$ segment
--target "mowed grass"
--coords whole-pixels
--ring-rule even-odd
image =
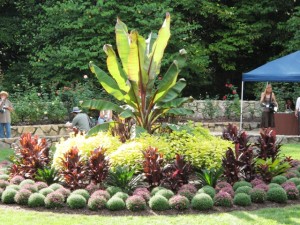
[[[4,148],[6,149],[1,148],[3,149],[0,149],[0,162],[6,160],[8,160],[10,156],[14,154],[14,150],[9,148]]]
[[[293,159],[297,159],[300,160],[300,142],[298,145],[298,143],[296,144],[286,144],[281,147],[281,153],[287,156],[291,156]]]

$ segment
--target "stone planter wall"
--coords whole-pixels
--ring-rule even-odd
[[[65,124],[50,124],[48,125],[42,125],[22,126],[12,126],[11,129],[12,137],[17,137],[21,136],[22,133],[31,133],[34,135],[38,135],[39,137],[52,136],[59,136],[68,135],[69,132],[67,130]]]

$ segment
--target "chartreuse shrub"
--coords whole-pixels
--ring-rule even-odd
[[[190,204],[189,199],[184,196],[180,195],[177,195],[173,196],[173,197],[169,199],[169,204],[171,208],[172,209],[181,210],[188,209]]]
[[[209,186],[204,186],[200,189],[199,189],[197,193],[199,194],[201,193],[205,193],[207,194],[213,199],[216,193],[215,189],[213,187]]]
[[[20,190],[20,186],[18,185],[12,184],[8,186],[7,185],[6,189],[13,189],[17,191]]]
[[[166,190],[166,188],[160,186],[153,188],[151,191],[151,196],[154,196],[158,191],[162,190]]]
[[[30,196],[28,200],[28,206],[31,207],[40,207],[45,205],[44,199],[45,201],[45,196],[39,193],[34,193],[31,195]]]
[[[168,199],[161,195],[157,194],[154,195],[154,196],[150,198],[149,203],[149,207],[153,210],[161,211],[168,210],[170,207],[168,200]]]
[[[235,192],[235,194],[242,193],[249,194],[252,189],[252,187],[246,186],[242,186],[238,188],[237,188]]]
[[[267,200],[274,202],[281,203],[285,203],[287,200],[287,195],[284,189],[282,188],[270,188],[268,192],[267,193]]]
[[[107,204],[107,199],[103,196],[99,195],[96,195],[92,194],[88,201],[88,207],[89,209],[94,211],[96,210],[100,210],[104,208],[105,208],[106,202]]]
[[[125,202],[121,198],[117,197],[113,197],[111,198],[107,201],[106,205],[109,210],[115,211],[122,210],[126,208]]]
[[[163,190],[159,190],[155,195],[161,195],[165,197],[167,199],[169,199],[174,196],[174,194],[171,190],[165,189],[161,189]]]
[[[280,185],[287,181],[287,178],[285,176],[281,175],[278,175],[272,178],[271,183],[276,183]]]
[[[32,192],[33,193],[38,192],[38,190],[35,184],[32,184],[28,183],[23,185],[22,184],[21,189],[26,189]]]
[[[265,191],[261,189],[255,188],[253,188],[250,192],[251,201],[255,203],[264,203],[266,200],[267,195]]]
[[[13,189],[8,189],[4,190],[1,197],[1,201],[6,204],[10,204],[15,203],[15,202],[14,198],[17,193],[17,191]]]
[[[28,184],[35,184],[35,181],[31,179],[26,179],[22,181],[21,182],[19,185],[21,188],[25,185]]]
[[[50,185],[49,188],[55,191],[58,190],[58,189],[64,187],[62,185],[57,183],[54,183]]]
[[[1,199],[2,194],[4,191],[4,189],[0,188],[0,199]]]
[[[115,195],[117,192],[122,192],[122,189],[118,187],[114,186],[109,186],[106,190],[110,195],[111,196]]]
[[[128,209],[132,211],[138,211],[145,210],[147,205],[146,206],[146,202],[145,200],[142,196],[136,195],[134,195],[127,198],[126,203],[127,210]]]
[[[201,194],[196,194],[193,198],[191,202],[191,205],[193,209],[200,210],[208,210],[212,208],[214,203],[212,198],[207,194],[203,193],[199,193]]]
[[[0,174],[0,180],[4,180],[8,181],[9,177],[9,175],[5,174]]]
[[[67,205],[72,209],[77,209],[84,208],[86,205],[87,200],[81,195],[79,194],[72,193],[67,199]]]
[[[118,197],[122,199],[123,201],[127,201],[125,200],[130,196],[126,193],[122,192],[118,192],[114,195],[112,196],[114,197]]]
[[[281,185],[280,185],[276,183],[271,183],[267,186],[269,186],[269,189],[276,188],[282,188]]]
[[[252,184],[250,182],[244,181],[237,181],[239,182],[235,182],[233,186],[233,190],[236,191],[239,187],[246,186],[251,187],[252,189]]]
[[[49,188],[44,188],[39,191],[39,193],[40,193],[45,196],[46,196],[51,193],[55,191],[54,190],[48,187]]]
[[[17,204],[22,205],[27,205],[29,197],[33,193],[26,189],[22,189],[18,191],[14,198],[14,200]]]
[[[82,196],[86,199],[87,202],[90,197],[90,195],[88,191],[84,189],[78,189],[74,191],[70,194],[78,194]]]
[[[293,177],[295,178],[291,178],[287,181],[289,181],[293,182],[296,186],[299,185],[300,185],[300,178],[299,178]]]
[[[251,199],[250,195],[249,195],[245,193],[239,193],[235,195],[233,201],[235,205],[243,206],[247,206],[251,205],[252,201],[251,203]]]

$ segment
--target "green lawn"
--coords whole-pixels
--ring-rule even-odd
[[[0,149],[0,162],[4,160],[6,160],[10,157],[9,156],[13,155],[14,151],[13,149]]]
[[[282,153],[286,155],[286,156],[290,156],[294,159],[296,159],[300,160],[300,144],[286,144],[281,147],[282,151]]]

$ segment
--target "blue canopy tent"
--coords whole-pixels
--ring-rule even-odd
[[[242,128],[242,124],[243,102],[244,86],[244,82],[296,82],[300,82],[300,50],[290,54],[269,62],[247,73],[243,73],[242,77],[241,98],[241,106],[240,125],[240,129]]]

